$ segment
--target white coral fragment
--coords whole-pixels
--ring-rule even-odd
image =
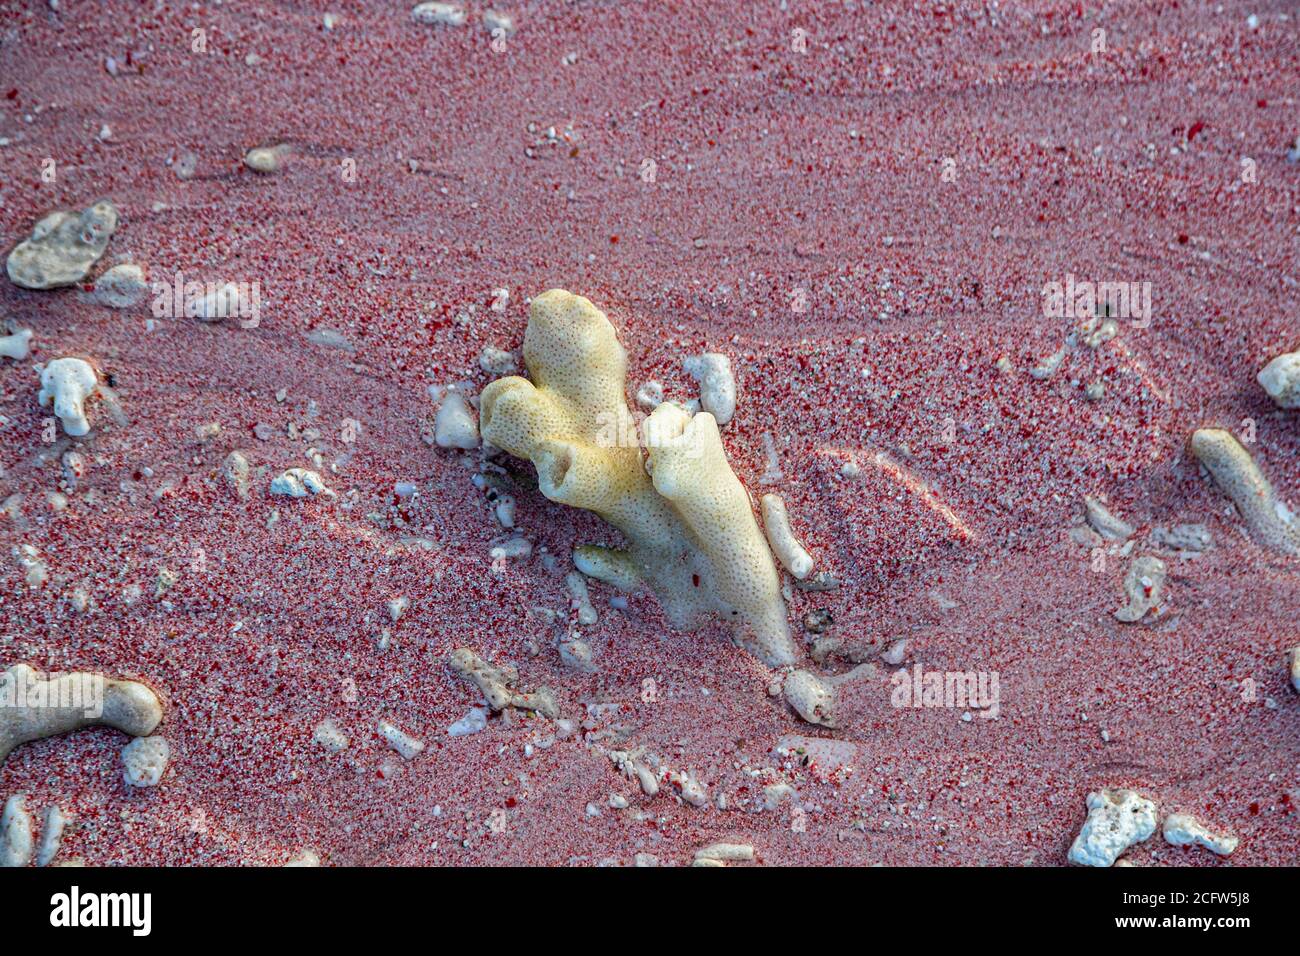
[[[833,685],[808,671],[796,670],[786,679],[782,689],[785,699],[796,712],[806,721],[828,727],[835,727],[836,691]]]
[[[1087,798],[1088,816],[1069,852],[1069,861],[1074,864],[1098,867],[1111,867],[1126,849],[1150,838],[1156,830],[1157,818],[1155,804],[1131,790],[1123,789],[1106,789],[1100,792],[1090,792]]]
[[[53,403],[54,413],[61,421],[66,434],[76,437],[86,436],[90,429],[84,403],[98,390],[98,378],[94,368],[87,361],[77,358],[59,358],[48,363],[40,374],[41,387],[38,396],[39,404],[44,407]]]
[[[1164,821],[1162,828],[1163,837],[1169,843],[1176,846],[1199,845],[1220,856],[1230,855],[1236,848],[1239,842],[1237,837],[1229,833],[1220,834],[1212,831],[1189,814],[1170,814]]]
[[[1257,380],[1274,402],[1280,407],[1286,409],[1300,408],[1300,351],[1280,354],[1270,361],[1257,375]]]
[[[289,147],[282,145],[266,147],[258,147],[250,150],[245,154],[243,162],[246,167],[255,172],[262,174],[272,174],[281,169],[289,155]]]
[[[0,336],[0,355],[19,361],[26,359],[30,352],[30,344],[33,337],[33,331],[28,328],[22,328],[11,334]]]
[[[761,504],[764,526],[768,542],[773,552],[782,565],[798,580],[805,580],[813,569],[814,561],[793,532],[785,503],[779,495],[767,494],[762,497]]]
[[[334,497],[334,492],[325,485],[323,480],[317,472],[299,468],[290,468],[273,480],[270,489],[272,495],[302,498],[311,495],[323,494]]]
[[[122,752],[124,767],[124,779],[127,784],[137,787],[152,787],[158,785],[170,759],[170,748],[166,739],[159,735],[144,737],[138,737],[127,745]]]
[[[1164,562],[1152,556],[1141,556],[1133,561],[1124,579],[1123,585],[1127,601],[1126,605],[1115,612],[1115,616],[1120,622],[1133,623],[1140,621],[1151,609],[1159,607],[1163,594],[1166,571]]]
[[[583,549],[574,558],[583,572],[627,586],[637,577],[651,585],[674,626],[689,629],[711,613],[739,626],[736,641],[773,666],[793,663],[794,652],[776,570],[745,490],[729,467],[714,416],[704,412],[693,417],[671,403],[662,403],[643,425],[646,459],[636,441],[627,441],[621,424],[631,421],[625,398],[626,355],[605,315],[586,299],[561,290],[551,290],[533,299],[522,354],[533,381],[513,376],[492,382],[482,393],[480,411],[483,436],[491,445],[534,462],[541,492],[552,501],[592,511],[622,531],[629,545],[617,560],[608,553]]]
[[[518,678],[517,670],[507,665],[500,667],[492,665],[467,648],[462,647],[453,651],[447,662],[458,674],[478,688],[493,711],[499,711],[511,707],[535,711],[553,719],[559,715],[558,706],[549,688],[541,687],[533,693],[527,694],[513,690]]]
[[[151,734],[161,719],[162,709],[157,696],[145,685],[134,681],[113,679],[89,672],[77,672],[45,678],[26,664],[17,664],[0,675],[0,763],[17,746],[23,743],[95,725],[111,726],[136,737]]]
[[[727,425],[734,415],[736,404],[736,388],[729,357],[720,353],[705,353],[698,356],[692,356],[683,360],[683,368],[698,384],[700,391],[700,402],[703,410],[713,415],[719,426]]]
[[[754,847],[748,844],[726,843],[715,843],[697,850],[694,855],[694,861],[739,862],[737,861],[749,862],[755,859]]]
[[[377,731],[390,747],[406,760],[411,760],[421,752],[425,746],[423,742],[406,733],[390,722],[382,719],[378,724]]]
[[[1114,541],[1124,541],[1132,537],[1135,531],[1134,527],[1113,514],[1099,499],[1087,495],[1084,499],[1086,520],[1089,526],[1104,538]]]
[[[1284,554],[1295,556],[1300,555],[1300,534],[1292,514],[1248,452],[1230,432],[1215,428],[1205,428],[1194,431],[1189,443],[1191,451],[1211,475],[1218,486],[1233,502],[1256,540],[1264,546]]]
[[[411,12],[412,18],[417,22],[430,25],[441,24],[455,26],[461,26],[466,22],[467,16],[465,9],[459,5],[443,2],[424,2],[414,7]]]
[[[57,854],[61,846],[61,842],[66,823],[66,819],[61,809],[56,805],[49,805],[42,816],[41,833],[35,856],[35,865],[39,867],[47,866]]]
[[[1300,646],[1296,646],[1289,651],[1289,661],[1290,681],[1293,688],[1300,694]]]
[[[50,213],[37,223],[30,237],[17,245],[8,256],[7,269],[10,280],[21,287],[40,290],[76,284],[85,278],[91,267],[101,258],[118,223],[117,209],[110,201],[102,200],[79,212],[59,211]]]
[[[0,867],[24,867],[31,861],[34,851],[32,821],[22,795],[13,795],[6,801],[3,813],[0,817]]]

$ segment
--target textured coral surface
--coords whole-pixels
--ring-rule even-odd
[[[0,3],[0,235],[7,253],[47,211],[112,197],[122,219],[97,272],[129,257],[156,277],[261,283],[261,321],[206,323],[101,307],[78,289],[33,293],[0,282],[3,313],[36,330],[31,359],[0,362],[0,499],[24,497],[0,519],[0,662],[145,679],[164,696],[172,762],[158,787],[131,792],[121,778],[122,734],[101,728],[19,747],[0,767],[0,796],[23,792],[32,811],[57,802],[72,819],[61,852],[93,863],[278,864],[309,848],[327,863],[630,863],[637,852],[680,864],[709,842],[752,843],[761,863],[1064,863],[1091,790],[1125,786],[1242,838],[1229,864],[1294,864],[1300,705],[1284,666],[1300,610],[1295,561],[1263,550],[1184,449],[1193,427],[1255,425],[1253,453],[1283,499],[1300,500],[1300,421],[1273,406],[1254,375],[1273,355],[1296,348],[1298,168],[1284,159],[1296,129],[1297,47],[1293,5],[1223,3],[1069,3],[821,4],[528,2],[509,9],[517,30],[495,51],[475,5],[462,28],[412,23],[407,2],[339,2],[327,31],[319,4]],[[646,592],[618,611],[596,583],[591,672],[563,664],[537,605],[569,611],[564,581],[539,560],[608,533],[596,519],[519,490],[516,517],[535,555],[494,564],[488,549],[504,537],[473,477],[478,455],[431,447],[429,384],[486,383],[479,351],[521,345],[528,297],[556,285],[588,296],[610,316],[630,354],[629,385],[657,378],[679,399],[697,394],[680,360],[708,350],[731,356],[740,397],[723,442],[749,490],[780,492],[806,545],[842,587],[792,593],[791,623],[820,608],[859,657],[906,637],[905,667],[999,673],[1000,718],[962,720],[963,710],[892,708],[889,666],[875,659],[840,688],[836,731],[806,725],[766,690],[773,674],[715,630],[679,635]],[[1137,531],[1140,555],[1154,526],[1204,521],[1216,545],[1197,559],[1168,554],[1163,612],[1135,625],[1115,620],[1128,559],[1074,543],[1084,495],[1099,495]],[[63,476],[45,435],[33,363],[68,354],[92,356],[121,403],[121,420],[96,405],[83,475],[61,511],[46,503]],[[1047,379],[1028,372],[1063,345],[1074,323],[1044,317],[1040,291],[1066,277],[1152,283],[1152,320],[1093,348],[1075,345]],[[482,700],[444,662],[459,645],[518,670],[521,690],[550,686],[580,732],[542,748],[555,729],[545,718],[491,716],[483,732],[451,738],[446,729]],[[646,747],[708,788],[708,807],[643,795],[603,754]],[[270,499],[269,481],[315,447],[338,498]],[[1129,852],[1137,862],[1225,865],[1210,853],[1155,840]],[[232,447],[252,463],[252,494],[240,501],[217,473]],[[807,765],[774,752],[787,734],[838,740]],[[242,165],[250,147],[290,145],[281,170],[261,175]],[[427,745],[404,761],[375,732],[384,719]],[[11,545],[37,547],[50,577],[33,591]],[[338,754],[312,741],[327,717],[351,740]],[[771,434],[784,478],[760,487]],[[765,787],[784,782],[796,796],[762,812]],[[395,623],[384,605],[401,595],[410,605]],[[161,568],[177,580],[156,596]]]

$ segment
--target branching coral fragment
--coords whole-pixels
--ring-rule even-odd
[[[794,662],[794,652],[776,570],[745,491],[728,464],[714,417],[706,412],[692,417],[673,403],[661,403],[643,425],[646,460],[636,440],[628,436],[629,413],[625,395],[626,356],[609,321],[590,301],[562,290],[551,290],[533,300],[522,353],[533,381],[514,376],[493,381],[481,394],[480,425],[485,441],[536,465],[540,491],[552,501],[593,511],[621,531],[629,543],[623,552],[588,546],[577,549],[575,561],[582,572],[627,590],[642,580],[654,590],[674,626],[689,628],[711,613],[740,626],[737,642],[774,667]]]
[[[455,671],[479,689],[493,711],[500,711],[508,707],[531,710],[553,719],[559,716],[558,705],[550,689],[543,686],[533,693],[522,693],[512,689],[518,678],[517,672],[509,666],[499,668],[489,663],[467,648],[458,648],[449,656],[449,663]]]

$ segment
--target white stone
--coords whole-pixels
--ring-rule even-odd
[[[802,670],[796,670],[786,679],[783,690],[786,701],[805,721],[829,727],[835,727],[835,714],[836,694],[833,686],[810,672]]]
[[[435,416],[435,441],[438,446],[447,448],[472,449],[480,446],[478,427],[466,397],[458,391],[449,391],[445,396]]]
[[[25,288],[43,290],[76,284],[85,278],[91,267],[101,258],[118,223],[118,215],[115,206],[107,200],[102,200],[79,212],[55,211],[38,221],[29,238],[19,243],[10,254],[7,261],[7,271],[11,281]]]
[[[141,302],[149,290],[142,268],[136,264],[124,263],[109,269],[94,282],[93,297],[98,304],[112,308],[123,309],[131,307]]]
[[[470,735],[478,733],[485,729],[487,725],[487,711],[483,708],[471,708],[466,714],[448,728],[448,734],[453,737]]]
[[[1300,408],[1300,351],[1279,355],[1270,361],[1257,375],[1257,380],[1274,402],[1281,408],[1290,409]]]
[[[1157,820],[1155,804],[1130,789],[1106,789],[1100,792],[1090,792],[1087,797],[1088,815],[1069,852],[1069,861],[1074,864],[1098,867],[1110,867],[1131,846],[1149,839],[1156,830]]]

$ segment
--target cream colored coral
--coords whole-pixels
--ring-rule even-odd
[[[798,580],[806,579],[812,570],[814,562],[793,531],[785,503],[779,495],[768,494],[763,496],[760,503],[768,542],[783,566]]]
[[[642,580],[653,589],[675,627],[692,627],[711,613],[738,625],[737,642],[774,667],[793,663],[794,651],[775,565],[754,516],[749,496],[728,465],[714,416],[703,412],[692,417],[673,403],[661,403],[643,425],[646,458],[630,429],[625,390],[626,355],[609,321],[589,300],[562,290],[551,290],[533,300],[522,354],[533,380],[512,376],[490,383],[480,397],[480,429],[487,443],[534,462],[541,492],[552,501],[593,511],[620,530],[629,543],[625,551],[584,545],[575,552],[575,562],[582,572],[627,590]]]
[[[158,698],[150,688],[138,682],[112,679],[88,672],[76,672],[45,679],[29,666],[19,663],[0,675],[0,763],[16,747],[23,743],[95,725],[111,726],[134,736],[150,735],[161,719],[162,711]]]
[[[1248,452],[1230,432],[1216,428],[1203,428],[1194,432],[1189,443],[1191,451],[1211,475],[1221,490],[1231,498],[1256,539],[1265,546],[1287,555],[1300,555],[1300,533],[1293,515],[1282,500],[1278,498],[1271,484]]]
[[[83,359],[67,357],[50,361],[41,372],[38,400],[42,407],[52,404],[54,411],[61,421],[66,434],[76,437],[84,436],[89,432],[90,426],[85,411],[85,401],[98,391],[98,378],[94,368]]]

